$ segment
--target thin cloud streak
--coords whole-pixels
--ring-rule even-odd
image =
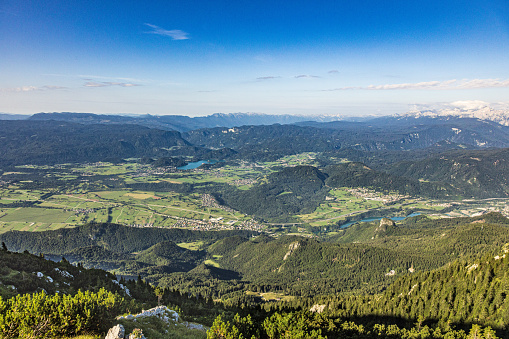
[[[310,75],[303,74],[299,75],[293,77],[295,78],[306,78],[310,79],[315,78],[319,78],[321,77],[314,75]]]
[[[152,24],[146,23],[144,24],[154,30],[145,33],[149,34],[153,34],[170,37],[174,40],[184,40],[189,39],[189,33],[185,32],[181,30],[167,30]]]
[[[509,87],[509,79],[504,80],[496,79],[466,79],[460,80],[452,79],[454,80],[438,81],[434,81],[414,83],[391,84],[377,85],[370,85],[365,87],[359,86],[344,87],[340,88],[324,90],[322,91],[332,91],[355,90],[424,90],[449,90],[468,89],[491,88],[502,88]]]
[[[151,80],[147,79],[138,79],[126,77],[113,77],[109,76],[91,75],[78,75],[76,76],[80,78],[83,80],[90,81],[109,80],[113,82],[132,82],[130,83],[139,82],[148,82]]]
[[[87,82],[83,85],[86,87],[107,87],[112,86],[129,87],[142,86],[138,84],[129,83],[111,82]]]
[[[279,76],[263,76],[265,77],[261,77],[255,78],[258,80],[268,80],[282,78]]]
[[[10,88],[4,88],[0,89],[0,92],[12,92],[10,93],[17,92],[30,92],[39,91],[54,90],[67,89],[67,87],[58,86],[46,85],[41,87],[33,86],[25,86]]]

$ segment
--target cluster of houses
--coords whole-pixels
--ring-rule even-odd
[[[397,194],[396,193],[389,195],[385,195],[379,192],[372,190],[364,188],[352,188],[347,191],[357,197],[364,198],[362,199],[370,200],[381,201],[385,203],[388,203],[411,197],[410,196]]]

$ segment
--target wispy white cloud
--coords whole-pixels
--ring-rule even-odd
[[[89,81],[84,84],[85,87],[107,87],[111,86],[130,87],[140,86],[142,85],[130,83],[112,82],[97,82]]]
[[[100,82],[104,81],[115,82],[125,82],[134,83],[145,82],[149,82],[152,80],[146,79],[139,79],[127,77],[114,77],[110,76],[94,75],[78,75],[79,78],[81,78],[86,81],[95,81]]]
[[[153,30],[145,33],[152,34],[153,34],[170,37],[174,40],[184,40],[189,39],[189,33],[185,32],[181,30],[167,30],[152,24],[146,23],[144,24],[149,27]]]
[[[279,76],[263,76],[265,77],[261,77],[255,78],[258,80],[268,80],[282,78]]]
[[[339,73],[339,71],[335,69],[333,70],[328,71],[328,74],[335,74]]]
[[[379,85],[359,86],[346,87],[323,90],[324,91],[360,90],[450,90],[467,89],[490,88],[496,88],[509,87],[509,79],[504,80],[496,79],[465,79],[461,80],[451,79],[453,80],[439,81],[433,81],[414,83],[388,84]]]
[[[464,110],[473,110],[485,108],[490,106],[490,104],[486,102],[479,100],[466,100],[464,101],[458,101],[452,102],[449,104],[451,107],[458,108]]]
[[[39,87],[37,86],[25,86],[9,88],[1,88],[0,91],[3,92],[31,92],[38,91],[55,90],[66,89],[67,87],[48,85],[47,85]]]
[[[462,101],[446,102],[416,103],[409,105],[411,111],[420,111],[443,112],[455,112],[476,111],[486,109],[505,110],[509,110],[509,102],[496,102],[492,103],[480,100],[460,100]]]
[[[318,76],[314,75],[300,74],[302,75],[297,75],[293,77],[296,78],[305,78],[309,79],[316,78],[321,78]]]
[[[498,88],[509,87],[509,79],[502,80],[498,79],[477,79],[467,80],[465,79],[460,82],[457,87],[461,89],[466,88],[466,89],[475,88]]]

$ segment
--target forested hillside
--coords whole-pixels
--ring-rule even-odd
[[[6,246],[0,252],[0,260],[1,264],[0,271],[0,296],[4,297],[12,297],[19,294],[39,292],[43,290],[50,294],[58,291],[73,294],[80,290],[91,290],[96,291],[102,288],[125,295],[127,294],[120,286],[112,281],[117,279],[114,274],[107,274],[103,270],[91,269],[86,269],[81,266],[73,266],[66,260],[55,262],[48,260],[41,256],[31,254],[27,251],[23,253],[10,252]]]
[[[80,227],[41,232],[28,232],[12,231],[0,235],[0,241],[4,241],[10,250],[17,251],[28,250],[33,253],[46,253],[61,254],[73,251],[80,247],[91,246],[99,246],[109,250],[121,253],[131,253],[145,250],[158,243],[169,240],[176,242],[190,242],[199,240],[209,242],[235,235],[249,236],[258,232],[244,231],[196,231],[180,229],[143,228],[129,227],[105,223],[103,224],[87,224]]]
[[[417,161],[404,161],[393,166],[389,171],[393,175],[428,181],[437,181],[447,183],[460,191],[465,192],[465,197],[493,198],[491,197],[505,197],[509,196],[509,179],[506,173],[509,173],[509,148],[480,151],[460,151],[448,152],[440,155]]]
[[[144,229],[105,224],[42,232],[10,232],[3,234],[0,238],[11,249],[64,256],[71,262],[80,262],[87,267],[94,266],[132,276],[140,274],[149,281],[214,298],[221,297],[225,300],[245,300],[236,291],[253,289],[257,291],[281,290],[287,295],[304,296],[352,291],[375,292],[381,291],[397,278],[409,272],[420,272],[437,268],[455,260],[494,250],[509,242],[508,220],[498,214],[489,214],[477,217],[435,220],[419,216],[397,223],[385,220],[359,224],[337,231],[335,235],[320,240],[291,236],[272,237],[245,231],[219,231],[204,232],[180,230]],[[176,243],[188,243],[200,241],[202,250],[191,250],[180,247]],[[246,298],[251,304],[255,299]],[[215,281],[214,285],[209,285],[209,281]]]
[[[279,311],[270,315],[259,314],[243,318],[237,317],[226,320],[222,317],[218,317],[210,331],[215,339],[231,334],[264,338],[300,337],[313,338],[467,338],[490,339],[508,337],[509,309],[508,244],[486,255],[478,255],[468,260],[459,260],[435,270],[406,275],[393,282],[387,290],[378,295],[347,295],[314,297],[298,304],[307,311],[289,311],[284,306],[289,302],[278,302],[271,305]]]
[[[328,166],[323,170],[329,175],[326,184],[330,187],[364,187],[386,192],[395,191],[401,194],[416,196],[420,196],[438,198],[444,198],[457,196],[461,194],[461,191],[454,188],[447,184],[443,184],[438,181],[434,182],[422,182],[416,179],[409,179],[402,176],[391,175],[381,171],[373,170],[361,163],[357,163],[352,162]]]
[[[232,127],[246,125],[269,125],[277,123],[284,124],[289,124],[302,121],[313,120],[335,120],[335,117],[304,116],[296,115],[274,115],[250,113],[233,113],[229,114],[217,113],[211,115],[205,116],[192,117],[179,115],[152,115],[148,114],[144,115],[110,115],[87,113],[64,113],[38,113],[29,117],[23,116],[24,119],[37,120],[51,120],[72,122],[86,124],[106,124],[110,125],[123,124],[134,124],[151,128],[156,128],[166,130],[173,130],[184,132],[201,128],[222,127]],[[13,115],[5,115],[5,120],[10,119],[19,119],[19,116]]]
[[[310,213],[323,201],[329,189],[325,187],[325,181],[327,174],[312,166],[297,166],[283,169],[269,175],[258,184],[248,190],[241,190],[224,188],[221,197],[229,206],[244,213],[257,216],[263,218],[271,218],[276,221],[288,221],[288,216],[303,213]]]
[[[254,151],[258,151],[258,157],[274,156],[278,154],[294,154],[308,151],[323,152],[334,149],[345,149],[350,148],[363,151],[403,150],[412,150],[426,148],[441,142],[446,141],[457,144],[471,145],[478,148],[495,147],[507,147],[509,143],[509,128],[495,123],[482,121],[475,119],[449,119],[445,118],[425,119],[415,119],[411,118],[397,123],[389,119],[374,120],[373,122],[355,123],[343,122],[315,123],[310,126],[277,125],[265,126],[242,126],[231,129],[225,128],[219,128],[201,129],[184,133],[184,138],[193,144],[205,147],[229,147],[235,149],[245,157],[255,157]]]
[[[64,122],[46,121],[0,121],[0,134],[2,138],[0,145],[0,152],[2,156],[1,165],[44,164],[44,165],[70,162],[89,162],[113,160],[119,161],[125,158],[161,155],[165,154],[164,150],[176,146],[184,146],[189,145],[178,132],[157,130],[134,125],[119,125],[115,126],[99,125],[84,125]]]

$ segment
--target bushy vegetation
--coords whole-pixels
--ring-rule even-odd
[[[79,291],[73,296],[60,294],[48,295],[44,292],[29,294],[19,295],[6,301],[0,298],[0,332],[3,338],[53,338],[58,336],[105,332],[118,314],[125,312],[127,304],[124,298],[102,289],[96,293],[88,291],[83,292]]]
[[[241,317],[237,314],[232,320],[225,320],[220,316],[216,318],[212,327],[207,333],[207,339],[255,339],[306,338],[316,339],[353,338],[363,339],[374,338],[403,338],[407,339],[416,338],[457,339],[498,339],[496,331],[489,327],[484,327],[474,324],[468,330],[458,329],[443,329],[439,327],[431,327],[423,324],[420,320],[410,327],[402,327],[395,324],[373,321],[350,320],[346,318],[331,318],[326,315],[318,314],[307,311],[298,311],[296,312],[276,312],[259,320],[252,321],[251,316]]]

